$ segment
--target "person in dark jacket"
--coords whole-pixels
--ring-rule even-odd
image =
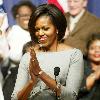
[[[81,86],[78,97],[78,100],[100,100],[100,34],[96,33],[92,35],[89,40],[87,44],[87,54],[88,60],[87,58],[87,63],[85,63],[85,74],[84,79],[82,84],[82,88]]]

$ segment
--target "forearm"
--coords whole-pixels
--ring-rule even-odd
[[[35,84],[36,83],[31,80],[29,80],[29,81],[25,87],[20,91],[18,92],[17,96],[18,100],[27,100],[28,97],[32,89]]]
[[[93,73],[89,75],[86,80],[86,87],[88,91],[92,89],[91,88],[94,86],[96,79],[96,75]]]
[[[44,72],[40,75],[39,76],[39,77],[47,86],[59,96],[61,91],[61,88],[57,86],[57,85],[56,81]]]

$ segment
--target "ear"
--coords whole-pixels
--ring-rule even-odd
[[[88,1],[89,0],[84,0],[83,3],[84,1],[83,7],[85,7],[86,9]]]

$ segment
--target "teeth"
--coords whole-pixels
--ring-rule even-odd
[[[40,40],[44,40],[44,38],[40,38]]]
[[[47,38],[45,37],[41,37],[40,40],[45,40]]]
[[[29,21],[27,20],[22,23],[27,24],[28,24]]]

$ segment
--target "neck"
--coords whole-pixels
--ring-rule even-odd
[[[59,44],[57,43],[54,45],[46,47],[40,46],[40,50],[44,51],[45,52],[57,52],[58,50],[58,48]]]
[[[92,62],[90,63],[92,70],[96,71],[99,67],[100,69],[100,62]]]

